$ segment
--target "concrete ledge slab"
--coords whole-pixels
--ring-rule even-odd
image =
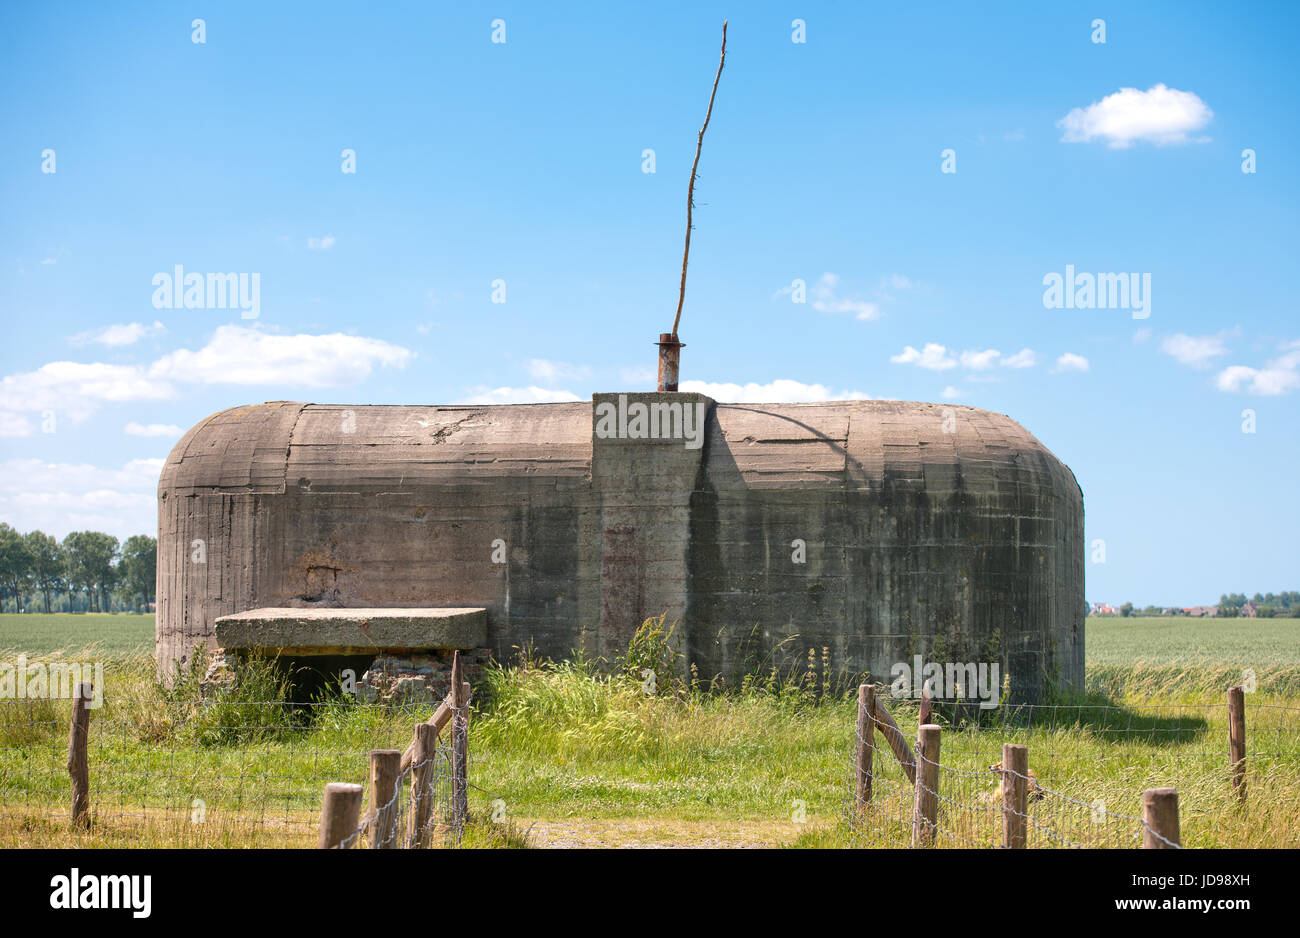
[[[317,608],[265,607],[216,618],[214,629],[217,645],[228,650],[266,651],[275,650],[287,654],[357,654],[426,649],[472,649],[486,645],[487,625],[486,608]]]

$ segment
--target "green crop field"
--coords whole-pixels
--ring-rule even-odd
[[[0,653],[25,653],[28,657],[83,650],[92,646],[104,656],[113,657],[143,652],[153,653],[155,615],[118,614],[0,614]]]
[[[1183,617],[1090,617],[1085,625],[1088,688],[1107,694],[1144,693],[1148,685],[1166,697],[1172,693],[1208,693],[1242,681],[1247,671],[1254,674],[1258,683],[1273,692],[1300,697],[1300,619],[1191,618]]]
[[[851,788],[855,711],[852,687],[803,654],[779,673],[766,672],[723,694],[674,683],[647,697],[636,680],[599,673],[583,662],[520,662],[487,672],[475,686],[470,807],[480,820],[467,845],[606,846],[888,846],[906,840],[911,796],[888,749],[880,750],[873,823],[849,832],[842,819]],[[1300,645],[1294,620],[1093,619],[1088,622],[1088,693],[1060,699],[1056,708],[998,712],[977,721],[941,703],[937,719],[943,726],[941,846],[992,846],[998,835],[997,778],[988,770],[1005,742],[1023,742],[1047,796],[1035,805],[1032,846],[1135,846],[1141,790],[1170,783],[1179,789],[1183,839],[1186,846],[1300,846]],[[394,710],[339,699],[305,713],[266,703],[282,693],[270,671],[216,705],[200,703],[192,678],[169,690],[154,684],[150,616],[5,616],[0,621],[0,663],[17,653],[97,661],[74,651],[90,641],[102,648],[109,701],[91,717],[91,765],[96,821],[89,832],[68,826],[67,701],[0,701],[0,847],[99,845],[202,846],[310,846],[325,781],[364,781],[369,748],[402,748],[428,709]],[[1237,811],[1227,771],[1226,689],[1250,671],[1258,684],[1247,703],[1249,811]],[[907,737],[917,731],[914,701],[887,701]],[[481,823],[498,810],[509,820],[505,826]]]
[[[1259,668],[1268,663],[1300,664],[1300,618],[1279,619],[1156,617],[1147,618],[1089,617],[1086,626],[1087,662],[1089,666],[1125,666],[1140,660],[1154,666],[1217,666],[1226,665]]]

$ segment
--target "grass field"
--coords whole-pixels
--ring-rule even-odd
[[[580,665],[531,664],[492,671],[475,690],[471,808],[482,819],[499,803],[514,826],[478,825],[471,845],[516,845],[523,830],[534,845],[886,846],[900,836],[911,796],[888,752],[879,753],[875,821],[851,834],[841,822],[850,788],[855,705],[846,693],[827,690],[817,672],[756,681],[747,691],[717,696],[684,689],[647,698],[634,683],[602,676]],[[1089,684],[1103,690],[1064,708],[963,726],[960,714],[944,713],[941,845],[986,844],[996,838],[996,779],[988,770],[1005,742],[1024,742],[1042,785],[1053,794],[1036,805],[1036,845],[1132,845],[1138,804],[1142,788],[1173,783],[1180,789],[1184,843],[1194,846],[1300,846],[1300,649],[1293,620],[1208,622],[1183,619],[1093,619],[1088,622]],[[142,843],[161,845],[310,845],[324,782],[364,780],[369,748],[403,748],[425,711],[398,712],[341,702],[319,708],[308,723],[285,708],[254,704],[273,696],[276,689],[250,681],[244,696],[215,707],[198,706],[191,686],[164,693],[153,685],[151,656],[129,650],[151,635],[151,617],[0,617],[0,647],[35,655],[73,646],[57,619],[72,620],[104,650],[110,701],[92,716],[92,783],[98,815],[94,831],[74,834],[67,826],[66,701],[0,702],[0,846]],[[1259,675],[1249,717],[1251,811],[1235,811],[1227,778],[1225,690],[1249,667]],[[909,702],[889,702],[907,736],[915,733],[915,710]],[[1088,807],[1099,798],[1107,803],[1101,823]],[[191,823],[196,798],[204,805],[204,823]],[[14,619],[53,618],[34,627]]]
[[[1140,661],[1154,667],[1177,666],[1215,667],[1230,663],[1258,669],[1269,663],[1300,664],[1300,619],[1234,619],[1171,617],[1132,618],[1110,617],[1090,617],[1086,624],[1087,663],[1089,667],[1129,666]]]
[[[1157,692],[1165,698],[1210,694],[1241,681],[1246,670],[1254,673],[1260,686],[1267,686],[1272,693],[1300,698],[1300,619],[1193,619],[1185,617],[1151,617],[1147,618],[1089,617],[1086,626],[1087,677],[1089,690],[1114,695]]]
[[[0,652],[7,653],[25,652],[28,657],[80,650],[93,646],[104,655],[114,657],[136,653],[153,654],[155,619],[153,614],[0,614]]]

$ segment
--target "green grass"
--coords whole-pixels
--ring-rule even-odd
[[[877,753],[876,817],[852,831],[842,822],[850,790],[856,701],[802,673],[768,674],[725,696],[669,684],[650,697],[635,683],[600,673],[583,661],[554,664],[527,660],[488,672],[476,686],[471,731],[473,824],[464,845],[583,844],[874,846],[904,840],[911,793],[888,751]],[[994,843],[997,833],[996,777],[988,770],[1005,742],[1025,742],[1040,783],[1054,794],[1035,805],[1034,844],[1134,845],[1135,823],[1113,815],[1138,815],[1142,789],[1172,783],[1180,789],[1184,842],[1193,846],[1300,846],[1300,696],[1293,682],[1300,656],[1287,620],[1219,622],[1227,639],[1199,620],[1089,619],[1089,695],[1064,709],[967,724],[943,708],[942,847]],[[97,819],[90,833],[72,832],[67,825],[68,779],[63,764],[70,704],[65,701],[0,701],[0,846],[216,846],[311,845],[323,786],[328,781],[364,782],[369,748],[404,748],[427,709],[392,710],[335,700],[310,712],[257,704],[279,694],[272,671],[262,670],[218,706],[201,704],[192,681],[169,691],[155,686],[150,654],[120,654],[105,665],[110,700],[92,715],[92,797]],[[1225,691],[1245,666],[1259,672],[1259,691],[1248,698],[1249,811],[1237,811],[1226,769]],[[891,699],[889,705],[909,739],[915,735],[916,707]],[[1111,813],[1094,823],[1090,805],[1099,798]],[[197,798],[204,804],[203,824],[191,821]],[[107,621],[125,617],[65,617]]]
[[[1140,660],[1155,666],[1187,665],[1252,667],[1258,670],[1269,663],[1300,664],[1300,619],[1201,618],[1175,617],[1089,617],[1086,624],[1087,662],[1089,666],[1124,666]]]
[[[1207,694],[1242,681],[1244,671],[1253,671],[1260,686],[1274,693],[1300,696],[1300,619],[1194,619],[1186,617],[1090,617],[1086,624],[1087,675],[1089,689],[1108,694]]]
[[[93,646],[103,655],[114,656],[144,652],[152,655],[155,630],[154,614],[0,614],[0,652],[25,652],[29,658]]]

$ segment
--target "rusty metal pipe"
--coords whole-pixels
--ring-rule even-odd
[[[657,391],[662,392],[676,392],[678,388],[680,349],[684,346],[673,333],[662,333],[659,340],[658,384]]]

